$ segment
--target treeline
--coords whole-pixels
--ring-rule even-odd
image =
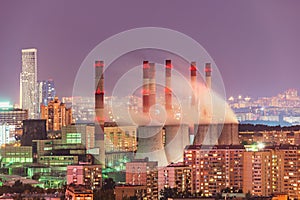
[[[296,131],[300,130],[300,125],[292,126],[284,126],[282,127],[278,125],[279,126],[271,126],[259,124],[253,125],[255,124],[239,124],[239,132],[252,131],[254,132],[259,131]]]
[[[31,194],[35,193],[38,194],[43,194],[45,193],[52,194],[58,191],[57,189],[48,189],[46,190],[40,187],[35,187],[29,184],[24,184],[19,180],[17,180],[12,186],[8,186],[4,185],[0,187],[0,196],[4,194]]]

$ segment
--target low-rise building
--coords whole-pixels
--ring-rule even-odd
[[[149,161],[146,157],[145,159],[137,159],[130,162],[126,163],[126,183],[130,185],[141,185],[146,186],[146,195],[147,199],[151,200],[152,199],[158,199],[158,173],[157,169],[158,163],[153,161]]]
[[[68,185],[72,184],[79,185],[84,185],[88,188],[93,189],[100,189],[102,186],[102,169],[101,165],[95,165],[83,164],[81,165],[71,165],[67,166],[67,183]]]
[[[71,185],[67,187],[65,195],[65,198],[69,200],[93,200],[93,191],[91,189],[87,189],[86,187],[78,185],[77,186],[73,185]]]
[[[176,164],[171,164],[165,167],[160,167],[158,170],[158,190],[159,192],[165,188],[176,188],[178,193],[184,193],[191,194],[192,192],[192,182],[193,184],[192,175],[192,167],[188,166],[183,163],[174,163]]]

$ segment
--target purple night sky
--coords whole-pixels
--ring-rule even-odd
[[[38,79],[43,80],[51,78],[55,81],[59,97],[71,95],[75,75],[81,63],[88,53],[99,43],[110,36],[129,29],[149,26],[170,28],[181,32],[195,39],[205,48],[215,61],[222,74],[226,89],[227,95],[234,95],[241,94],[253,96],[271,96],[290,88],[300,89],[299,79],[300,69],[300,1],[296,0],[266,0],[242,1],[238,0],[220,1],[213,0],[201,1],[197,0],[185,1],[170,0],[162,1],[96,1],[68,0],[35,1],[29,0],[21,1],[1,0],[0,5],[0,71],[1,75],[0,84],[0,98],[17,102],[19,98],[19,75],[21,71],[21,48],[34,47],[38,49]]]

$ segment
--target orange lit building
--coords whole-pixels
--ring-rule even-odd
[[[88,189],[83,186],[79,186],[71,185],[73,186],[68,186],[65,193],[66,199],[71,200],[93,200],[93,191],[90,189]]]
[[[141,185],[146,186],[146,195],[147,199],[151,200],[152,199],[158,199],[158,181],[157,183],[158,178],[158,174],[157,167],[158,163],[153,161],[148,161],[147,157],[146,159],[139,159],[126,163],[126,184],[135,185]]]
[[[102,169],[101,165],[89,165],[83,164],[81,165],[71,165],[67,166],[67,184],[69,185],[73,183],[73,184],[78,185],[84,185],[91,189],[100,189],[102,186]]]
[[[177,163],[171,164],[165,167],[160,167],[158,170],[158,191],[160,191],[165,188],[176,188],[178,193],[192,193],[192,182],[193,184],[192,175],[192,168],[188,166],[181,162],[182,163]]]
[[[184,155],[184,163],[192,168],[192,193],[197,193],[201,192],[206,196],[211,196],[221,192],[221,190],[228,187],[230,188],[243,189],[243,153],[245,152],[245,148],[241,145],[218,145],[214,146],[194,145],[190,145],[185,148]]]
[[[287,145],[279,145],[275,146],[267,147],[258,151],[248,152],[245,153],[243,162],[244,168],[244,189],[243,187],[244,192],[250,191],[251,194],[256,195],[270,195],[276,193],[286,193],[289,197],[289,199],[300,199],[300,169],[299,171],[300,164],[300,146],[285,144]]]
[[[59,100],[58,97],[55,97],[54,100],[49,102],[48,105],[49,106],[41,105],[41,119],[46,119],[47,121],[46,125],[47,127],[47,131],[56,131],[61,130],[62,127],[72,123],[72,112],[71,108],[66,108],[66,105]]]
[[[123,200],[125,198],[137,197],[137,199],[142,199],[146,198],[146,186],[132,185],[117,185],[114,190],[115,194],[115,199],[118,200]]]

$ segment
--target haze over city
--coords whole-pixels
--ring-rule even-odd
[[[2,0],[0,7],[0,199],[103,200],[168,200],[172,199],[233,200],[300,200],[300,89],[299,80],[300,24],[300,0],[234,0],[222,1],[212,0],[170,1],[92,1],[71,0],[17,1]]]
[[[298,54],[300,50],[300,26],[298,22],[300,15],[299,11],[300,1],[249,1],[245,2],[237,1],[218,2],[212,1],[182,1],[144,2],[136,1],[129,3],[121,1],[105,2],[91,1],[82,5],[82,1],[23,1],[19,2],[1,1],[0,12],[0,46],[1,72],[2,76],[0,83],[1,99],[10,100],[17,103],[19,99],[19,75],[21,71],[21,49],[34,47],[38,49],[38,76],[40,80],[51,78],[55,80],[58,96],[71,96],[74,79],[82,61],[95,46],[110,36],[129,29],[148,26],[169,28],[183,33],[193,38],[203,46],[215,61],[222,75],[225,85],[227,95],[236,95],[241,94],[253,96],[270,96],[278,94],[288,88],[300,89],[298,78],[300,61]]]

